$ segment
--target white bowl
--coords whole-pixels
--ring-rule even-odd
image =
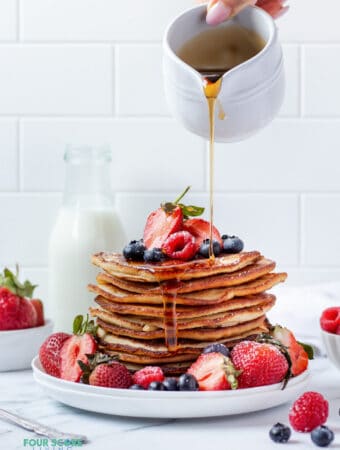
[[[223,76],[222,88],[218,97],[226,114],[226,120],[219,120],[217,112],[215,123],[215,141],[220,142],[231,142],[245,139],[267,125],[276,115],[282,103],[285,85],[282,50],[278,38],[277,28],[271,16],[261,9],[254,7],[247,7],[234,18],[219,25],[219,27],[227,27],[235,23],[256,32],[266,41],[266,45],[257,55],[232,69]],[[200,5],[186,11],[176,18],[169,26],[165,34],[163,42],[163,71],[166,97],[172,114],[190,131],[207,139],[209,138],[209,126],[207,101],[203,94],[202,81],[200,74],[178,57],[176,53],[184,43],[197,34],[210,28],[205,22],[206,5]]]
[[[46,320],[45,325],[36,327],[18,330],[0,331],[0,372],[16,370],[21,370],[30,368],[32,359],[39,351],[40,346],[48,336],[52,333],[53,327],[53,322],[50,320]]]
[[[328,357],[335,367],[340,370],[340,335],[335,334],[327,332],[328,331],[321,330],[321,334],[323,343]]]

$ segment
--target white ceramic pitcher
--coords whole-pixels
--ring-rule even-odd
[[[219,142],[230,142],[245,139],[259,130],[271,121],[276,115],[282,103],[284,92],[284,74],[282,49],[278,40],[277,28],[271,16],[261,9],[256,7],[247,7],[234,18],[223,23],[218,27],[227,27],[234,23],[254,31],[262,37],[266,43],[265,47],[252,58],[235,67],[223,75],[222,87],[218,98],[227,117],[223,120],[218,119],[216,112],[215,131],[215,140]],[[163,44],[163,63],[165,90],[169,106],[173,115],[190,131],[207,139],[209,138],[209,126],[207,102],[203,92],[202,79],[198,72],[179,58],[176,54],[183,44],[198,34],[212,27],[205,22],[206,6],[200,5],[186,11],[176,18],[168,27],[165,34]]]

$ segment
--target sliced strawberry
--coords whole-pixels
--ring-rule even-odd
[[[60,353],[61,363],[60,375],[62,379],[72,381],[78,382],[82,374],[82,371],[77,361],[79,360],[87,364],[88,362],[87,354],[91,354],[95,353],[97,346],[95,339],[90,333],[84,333],[86,334],[72,336],[64,342]]]
[[[193,219],[186,220],[183,225],[183,229],[191,233],[196,239],[199,247],[204,240],[210,238],[210,222],[203,219],[197,218],[191,218]],[[212,239],[218,241],[221,245],[223,244],[220,233],[214,225],[213,227],[213,234]]]
[[[176,205],[170,212],[167,212],[161,207],[154,211],[148,216],[145,227],[143,236],[144,244],[147,249],[156,248],[161,248],[164,243],[169,236],[174,233],[180,230],[182,226],[183,220],[183,216],[182,209]]]
[[[35,326],[40,326],[44,325],[45,321],[44,320],[44,313],[43,304],[41,300],[37,299],[33,299],[32,298],[31,303],[35,309],[37,316],[36,322]]]
[[[287,349],[292,363],[291,372],[295,377],[306,370],[308,366],[308,355],[304,349],[301,344],[298,343],[293,333],[289,329],[276,325],[272,332],[272,336],[283,344]]]
[[[201,354],[197,360],[190,367],[187,372],[195,377],[199,385],[199,390],[204,391],[225,390],[237,388],[237,376],[240,374],[235,369],[233,364],[229,358],[220,353],[213,352],[211,353]]]
[[[186,231],[179,231],[172,234],[167,238],[162,247],[162,251],[168,256],[173,259],[178,259],[186,261],[192,259],[198,251],[199,247],[196,241],[195,237]]]
[[[323,312],[320,319],[320,324],[322,329],[327,332],[332,333],[339,334],[338,330],[340,327],[340,307],[330,307],[323,311]]]

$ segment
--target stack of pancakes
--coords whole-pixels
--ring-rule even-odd
[[[265,258],[257,251],[218,256],[213,263],[208,259],[200,259],[186,262],[169,260],[159,263],[127,262],[122,255],[115,253],[98,253],[93,256],[92,262],[104,271],[97,276],[97,285],[89,285],[89,290],[97,295],[95,300],[99,307],[90,309],[91,316],[97,317],[99,346],[102,352],[115,356],[131,370],[137,370],[146,365],[156,365],[161,367],[166,374],[174,374],[183,373],[209,343],[220,342],[230,346],[246,338],[252,338],[260,333],[268,331],[267,313],[275,304],[275,296],[265,292],[276,284],[285,280],[287,275],[283,273],[273,273],[275,263]]]

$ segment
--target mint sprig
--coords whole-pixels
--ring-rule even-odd
[[[189,190],[190,190],[191,186],[187,186],[185,190],[172,202],[167,202],[160,204],[163,209],[167,214],[171,214],[176,207],[180,207],[182,211],[184,218],[184,219],[188,219],[190,217],[197,217],[203,214],[205,209],[204,207],[201,207],[193,205],[186,205],[182,203],[179,203]]]
[[[73,325],[73,334],[78,335],[82,335],[86,333],[96,336],[98,326],[96,325],[95,324],[94,320],[89,320],[89,315],[87,314],[85,320],[82,315],[78,315],[74,318]]]

